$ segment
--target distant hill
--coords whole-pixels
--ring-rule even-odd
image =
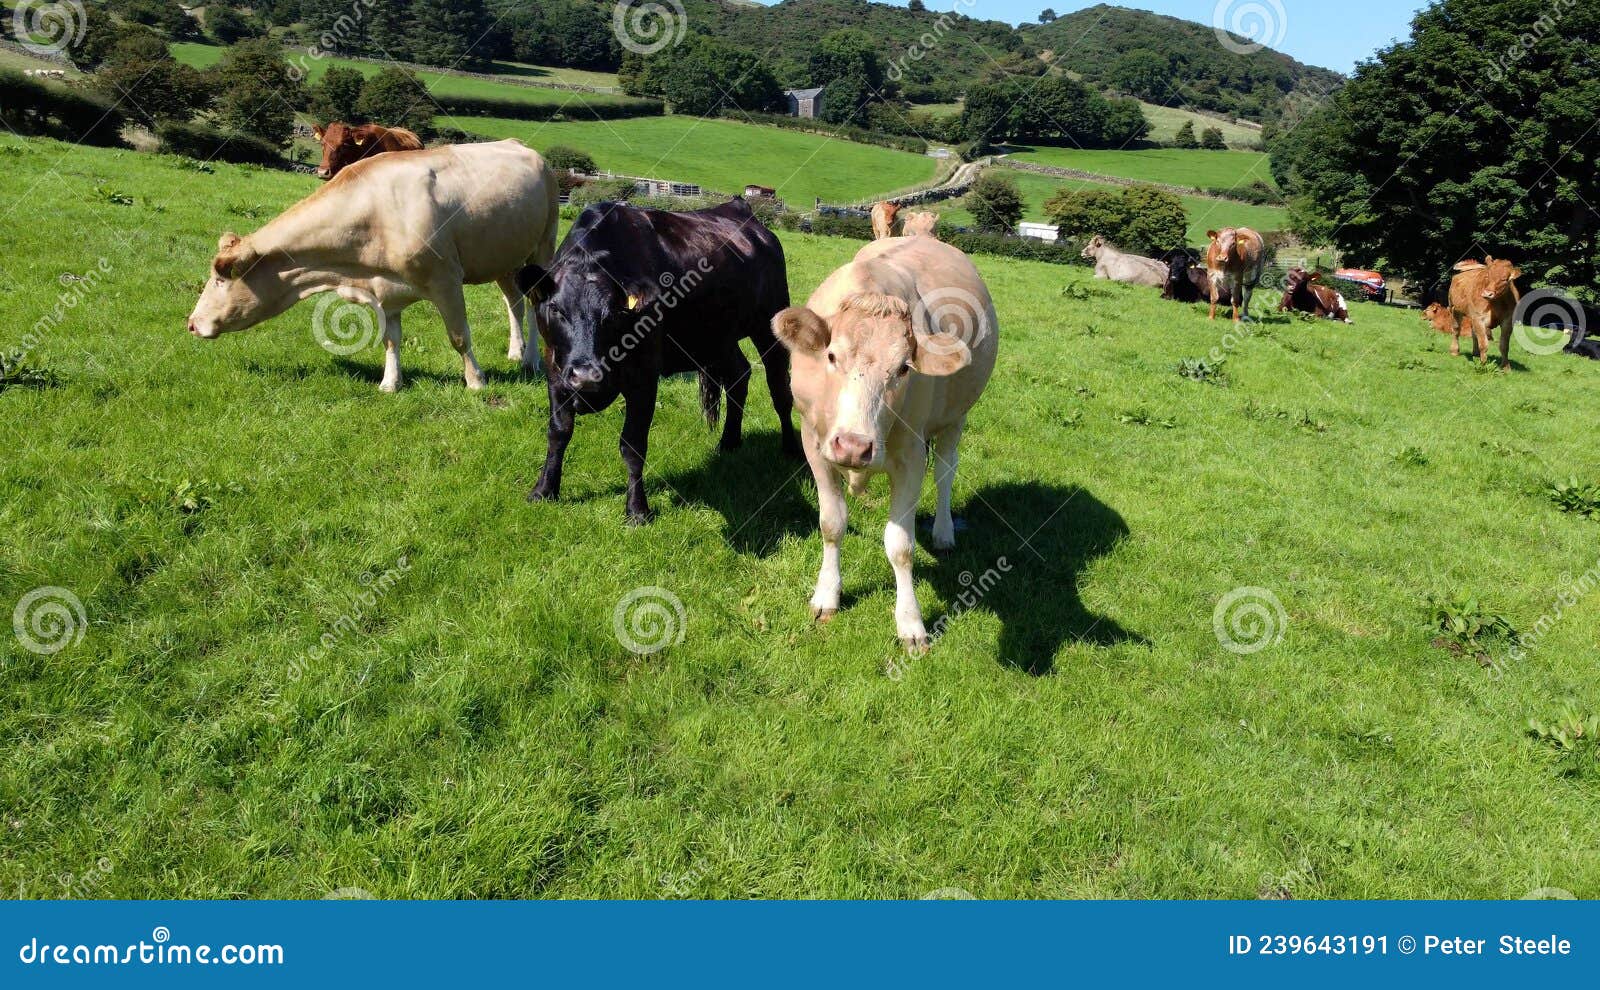
[[[1116,89],[1160,105],[1193,107],[1264,123],[1278,116],[1288,95],[1295,92],[1323,93],[1342,84],[1345,78],[1332,70],[1310,66],[1269,48],[1242,55],[1223,46],[1211,26],[1177,18],[1102,4],[1067,14],[1047,24],[1024,25],[1017,32],[1038,50],[1049,52],[1059,66],[1100,87]]]

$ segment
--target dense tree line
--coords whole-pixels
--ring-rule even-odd
[[[993,143],[1005,140],[1032,141],[1064,141],[1086,146],[1119,147],[1146,137],[1150,127],[1137,101],[1130,99],[1108,100],[1090,87],[1067,77],[1054,75],[1037,78],[1011,78],[970,88],[961,116],[962,134],[969,140]]]
[[[1412,36],[1361,65],[1348,85],[1299,123],[1268,134],[1274,176],[1295,197],[1293,217],[1301,234],[1318,242],[1332,241],[1355,259],[1425,283],[1444,278],[1457,260],[1489,254],[1510,257],[1534,280],[1547,280],[1594,301],[1600,272],[1600,176],[1593,167],[1594,124],[1600,117],[1600,7],[1571,0],[1444,0],[1415,17]]]

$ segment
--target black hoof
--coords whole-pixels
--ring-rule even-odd
[[[526,501],[531,503],[556,501],[558,497],[557,493],[549,491],[536,487],[528,492],[526,496]]]
[[[626,517],[627,526],[642,526],[649,525],[653,520],[655,515],[653,511],[648,508],[641,510],[628,510]]]

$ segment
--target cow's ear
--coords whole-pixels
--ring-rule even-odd
[[[227,279],[235,279],[243,277],[259,260],[259,254],[235,234],[227,233],[219,241],[219,250],[213,261],[213,270],[221,277]]]
[[[1321,281],[1321,272],[1313,272],[1309,277],[1309,281]]]
[[[779,312],[773,317],[771,326],[776,337],[790,350],[803,353],[816,353],[825,349],[830,342],[831,336],[827,323],[814,312],[805,307],[790,307]]]
[[[1210,239],[1215,240],[1218,236],[1218,231],[1213,229],[1206,232],[1206,236]]]
[[[957,336],[947,333],[937,333],[917,340],[917,349],[912,364],[918,373],[931,376],[948,376],[970,365],[972,358],[970,348]]]
[[[1470,259],[1458,262],[1453,266],[1453,270],[1458,271],[1467,271],[1485,267],[1483,263]]]
[[[313,125],[312,132],[315,139],[319,141],[323,140],[326,132],[322,126],[318,125]]]
[[[554,289],[553,278],[548,270],[536,264],[528,264],[518,271],[515,278],[519,293],[524,296],[537,299],[547,297]]]

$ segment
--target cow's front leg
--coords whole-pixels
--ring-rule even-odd
[[[550,404],[550,411],[547,434],[547,456],[538,481],[527,497],[528,501],[553,501],[559,497],[565,450],[573,434],[575,413],[573,408],[574,394],[563,389],[553,376],[547,379],[547,392]]]
[[[898,460],[891,455],[890,470],[891,491],[889,517],[884,534],[884,549],[894,572],[896,583],[895,618],[899,639],[908,652],[915,654],[925,652],[929,644],[920,606],[915,594],[912,572],[915,512],[926,467],[926,445],[919,439],[914,437]]]
[[[813,620],[826,623],[835,616],[839,608],[842,585],[840,566],[840,546],[847,527],[847,506],[842,487],[842,478],[837,468],[823,457],[819,440],[807,423],[802,423],[803,448],[817,485],[819,509],[819,526],[822,542],[822,560],[810,606]]]
[[[627,521],[632,525],[648,524],[652,516],[644,488],[643,473],[647,454],[649,433],[656,405],[659,379],[651,374],[647,380],[624,394],[626,408],[619,449],[627,471]]]
[[[380,391],[392,393],[398,391],[402,383],[402,375],[400,363],[400,355],[402,339],[401,313],[383,311],[384,372],[380,385]]]
[[[1515,313],[1507,316],[1500,326],[1500,353],[1502,370],[1509,370],[1510,365],[1509,358],[1509,352],[1512,333],[1512,325]]]
[[[461,283],[455,282],[436,291],[434,301],[441,314],[452,345],[462,357],[464,366],[464,377],[467,388],[474,390],[482,389],[485,383],[483,375],[473,353],[470,329],[467,318],[467,311]]]

